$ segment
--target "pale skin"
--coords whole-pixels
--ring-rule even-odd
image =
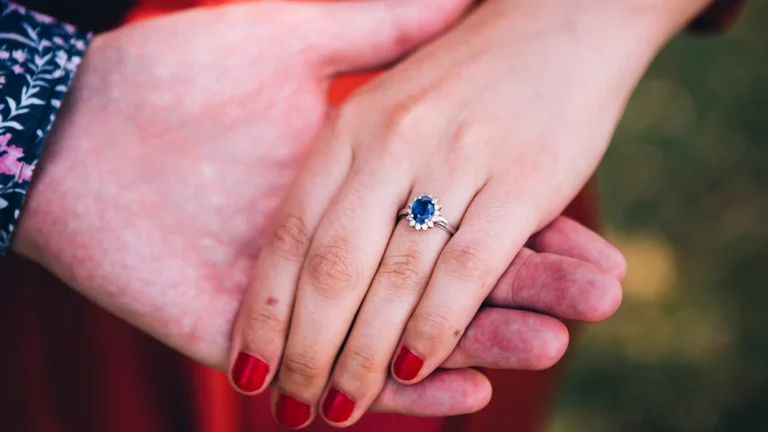
[[[233,335],[231,362],[244,350],[270,367],[263,385],[276,379],[275,404],[287,397],[311,408],[306,424],[319,414],[329,423],[342,427],[354,424],[377,398],[389,375],[404,385],[422,382],[450,358],[477,311],[531,234],[548,225],[578,193],[598,165],[632,90],[661,46],[707,5],[708,0],[585,0],[487,0],[445,34],[357,93],[327,125],[277,212],[275,232],[260,256]],[[418,233],[395,217],[401,208],[422,193],[439,197],[446,219],[461,227],[452,239],[438,229]],[[401,371],[400,356],[421,361],[410,376]],[[349,411],[342,415],[322,399],[332,397]]]
[[[15,250],[49,269],[83,295],[189,357],[222,370],[228,369],[232,328],[261,248],[270,235],[275,214],[307,151],[332,112],[324,101],[328,81],[336,74],[390,63],[437,34],[458,18],[467,4],[463,1],[361,3],[347,2],[331,5],[278,3],[238,5],[197,10],[129,26],[97,37],[88,52],[49,139],[30,192],[13,245]],[[390,380],[370,405],[373,410],[421,415],[450,415],[476,411],[486,404],[492,390],[486,378],[471,367],[542,369],[558,361],[568,343],[567,330],[558,318],[592,321],[608,318],[618,306],[625,265],[620,253],[594,233],[563,217],[529,241],[531,259],[513,262],[488,297],[487,303],[443,365],[447,368],[410,387]]]

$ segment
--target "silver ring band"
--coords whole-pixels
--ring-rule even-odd
[[[442,216],[437,216],[439,217],[434,218],[434,225],[441,228],[447,232],[452,236],[456,234],[457,230],[455,226],[451,224]],[[403,218],[407,217],[411,212],[406,208],[401,210],[398,216],[398,221]]]

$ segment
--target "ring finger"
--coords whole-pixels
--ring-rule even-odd
[[[507,266],[523,245],[537,223],[533,210],[522,206],[513,206],[511,202],[527,202],[515,198],[509,189],[496,187],[493,183],[488,183],[476,196],[467,210],[460,230],[451,240],[441,254],[422,298],[407,324],[400,346],[392,363],[392,376],[404,383],[417,382],[425,377],[445,360],[455,347],[472,318]]]

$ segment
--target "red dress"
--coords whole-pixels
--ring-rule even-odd
[[[11,256],[0,261],[1,286],[0,291],[0,345],[5,349],[0,361],[0,431],[75,431],[146,432],[189,431],[212,432],[248,431],[265,432],[283,430],[271,419],[266,395],[249,398],[241,397],[231,390],[224,374],[188,360],[85,300],[41,268],[18,257]],[[448,432],[539,431],[553,398],[561,367],[542,372],[486,371],[493,384],[493,398],[489,406],[477,414],[448,418],[415,418],[396,415],[368,414],[349,431]],[[144,0],[127,18],[132,20],[202,4],[223,3],[227,0]],[[588,193],[582,193],[567,213],[589,226],[595,226],[594,201]],[[374,75],[368,74],[339,79],[332,88],[331,99],[336,104]],[[319,420],[305,430],[312,431],[338,431]]]

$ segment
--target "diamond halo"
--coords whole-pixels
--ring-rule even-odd
[[[427,230],[435,227],[437,222],[442,219],[441,207],[438,203],[438,199],[430,195],[418,195],[408,207],[408,212],[407,217],[410,226],[414,228],[418,231],[423,230]]]

